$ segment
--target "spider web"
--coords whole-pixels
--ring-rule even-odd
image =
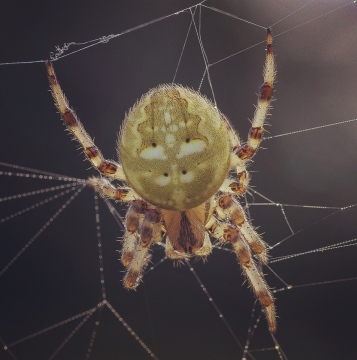
[[[266,9],[257,1],[208,1],[198,6],[194,1],[152,1],[149,5],[141,2],[81,8],[71,3],[57,8],[32,9],[26,2],[9,6],[7,24],[11,37],[2,39],[2,100],[0,227],[1,231],[0,280],[2,290],[0,314],[0,359],[172,359],[325,359],[356,357],[354,320],[356,316],[356,182],[356,104],[354,100],[357,47],[355,43],[357,7],[354,1],[271,1]],[[116,158],[115,145],[120,119],[141,94],[161,83],[177,82],[197,89],[216,101],[217,105],[229,118],[244,141],[248,131],[264,62],[264,28],[273,24],[278,67],[278,79],[269,131],[250,169],[253,185],[243,201],[250,216],[270,246],[270,262],[264,271],[277,299],[278,332],[272,337],[251,291],[245,286],[234,256],[229,248],[216,247],[206,264],[193,261],[175,269],[158,244],[152,252],[152,260],[136,293],[124,291],[120,282],[123,269],[117,259],[125,206],[101,200],[86,185],[86,178],[95,173],[75,150],[55,113],[47,82],[43,61],[53,49],[53,44],[63,44],[71,38],[80,41],[58,46],[52,55],[61,85],[85,126],[107,158]]]

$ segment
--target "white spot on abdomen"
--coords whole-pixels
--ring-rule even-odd
[[[164,115],[164,119],[166,124],[169,125],[171,122],[172,121],[171,116],[169,112],[165,112]]]
[[[181,158],[186,156],[201,152],[205,149],[206,145],[204,141],[200,140],[191,140],[190,142],[181,144],[179,153],[177,154],[177,158]]]
[[[194,173],[193,171],[189,171],[189,172],[180,175],[180,182],[185,183],[189,183],[193,181],[194,177]]]
[[[171,124],[168,128],[167,130],[171,132],[177,132],[178,128],[179,127],[175,124]]]
[[[156,159],[161,160],[167,160],[167,155],[165,154],[163,146],[159,145],[155,146],[157,147],[148,147],[141,151],[140,156],[145,159],[150,160]]]
[[[170,133],[167,133],[165,136],[165,142],[168,146],[172,147],[175,143],[176,139],[174,135]]]
[[[170,177],[162,176],[160,176],[155,179],[155,181],[156,183],[161,186],[165,186],[169,184],[171,180]]]

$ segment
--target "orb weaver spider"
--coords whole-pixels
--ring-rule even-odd
[[[103,196],[122,202],[129,202],[125,223],[125,230],[121,259],[126,271],[123,283],[126,288],[135,289],[140,281],[143,269],[149,260],[148,253],[151,245],[166,237],[166,253],[169,258],[179,261],[194,256],[206,258],[212,251],[210,236],[223,243],[231,243],[240,264],[265,312],[270,331],[275,333],[276,327],[274,299],[261,271],[253,258],[252,250],[263,264],[267,262],[266,245],[252,226],[237,198],[246,192],[249,184],[249,176],[245,165],[257,151],[262,139],[264,121],[269,113],[276,71],[272,43],[272,32],[267,28],[267,47],[262,86],[246,144],[242,144],[229,122],[216,106],[199,93],[183,86],[174,84],[158,86],[142,96],[126,115],[118,137],[118,152],[120,163],[105,159],[71,108],[58,82],[51,62],[46,63],[52,94],[56,105],[67,127],[82,146],[85,154],[92,164],[104,177],[93,177],[87,182]],[[125,182],[130,186],[115,186],[109,179]],[[237,181],[228,176],[231,169],[236,171]]]

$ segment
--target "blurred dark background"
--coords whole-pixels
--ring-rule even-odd
[[[356,87],[357,61],[357,5],[351,4],[324,16],[319,16],[348,3],[337,1],[316,1],[273,27],[278,77],[268,137],[352,119],[357,117]],[[91,308],[100,301],[101,295],[93,191],[87,187],[0,278],[0,338],[8,344]],[[107,158],[117,159],[116,144],[117,133],[125,113],[141,95],[159,84],[172,82],[191,19],[190,13],[186,11],[59,60],[54,65],[61,85],[88,132]],[[105,275],[108,300],[159,359],[242,359],[242,352],[187,267],[176,268],[167,260],[146,276],[136,292],[126,292],[122,287],[123,266],[118,262],[120,243],[114,241],[123,234],[101,200],[100,211]],[[340,208],[357,203],[357,122],[349,123],[265,140],[251,167],[252,188],[276,203]],[[0,18],[0,63],[47,59],[56,46],[73,41],[82,42],[123,31],[196,4],[193,0],[129,1],[15,1],[3,3]],[[0,161],[85,179],[95,173],[64,129],[49,92],[44,63],[0,66],[1,123],[0,128]],[[355,323],[356,319],[357,281],[344,282],[299,287],[277,293],[278,329],[276,337],[287,359],[357,359]],[[218,107],[230,120],[242,138],[246,138],[261,82],[265,47],[263,43],[210,67],[210,73]],[[194,267],[240,342],[245,343],[254,301],[254,294],[247,288],[233,254],[215,249],[207,264],[193,262]],[[296,234],[270,252],[273,258],[335,244],[356,238],[356,207],[322,219],[337,210],[294,207],[285,207],[286,217]],[[287,284],[300,285],[357,277],[356,248],[352,246],[271,263],[271,267]],[[201,15],[202,39],[210,64],[265,40],[265,29],[203,7]],[[32,211],[1,224],[0,269],[4,267],[38,231],[70,196],[66,195]],[[103,308],[90,359],[149,359],[146,352],[108,310]],[[208,0],[205,4],[265,27],[273,24],[304,5],[307,1]],[[48,359],[78,324],[76,320],[11,347],[12,354],[0,350],[0,359]],[[266,241],[272,246],[289,236],[291,232],[279,206],[250,206],[251,217]],[[197,90],[205,69],[195,31],[192,27],[175,81]],[[57,354],[56,359],[84,359],[98,316],[96,312]],[[0,198],[61,184],[57,181],[1,176]],[[43,195],[0,203],[0,218],[5,217],[49,196]],[[273,348],[274,344],[263,317],[250,344],[250,349]],[[268,284],[277,289],[285,286],[273,273],[264,268]],[[280,359],[276,350],[251,353],[255,359]],[[158,246],[153,252],[154,264],[164,256],[164,251]],[[206,78],[200,91],[211,98],[211,91]],[[247,198],[250,203],[268,202],[256,194]],[[117,210],[125,215],[125,206],[116,203]],[[2,171],[12,170],[1,166]]]

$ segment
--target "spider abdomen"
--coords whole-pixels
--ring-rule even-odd
[[[230,142],[222,115],[209,100],[193,90],[177,85],[162,85],[151,90],[138,101],[126,116],[119,136],[118,149],[124,172],[130,186],[145,200],[161,208],[171,210],[182,210],[194,207],[204,202],[216,192],[226,177],[229,169],[230,151]]]

